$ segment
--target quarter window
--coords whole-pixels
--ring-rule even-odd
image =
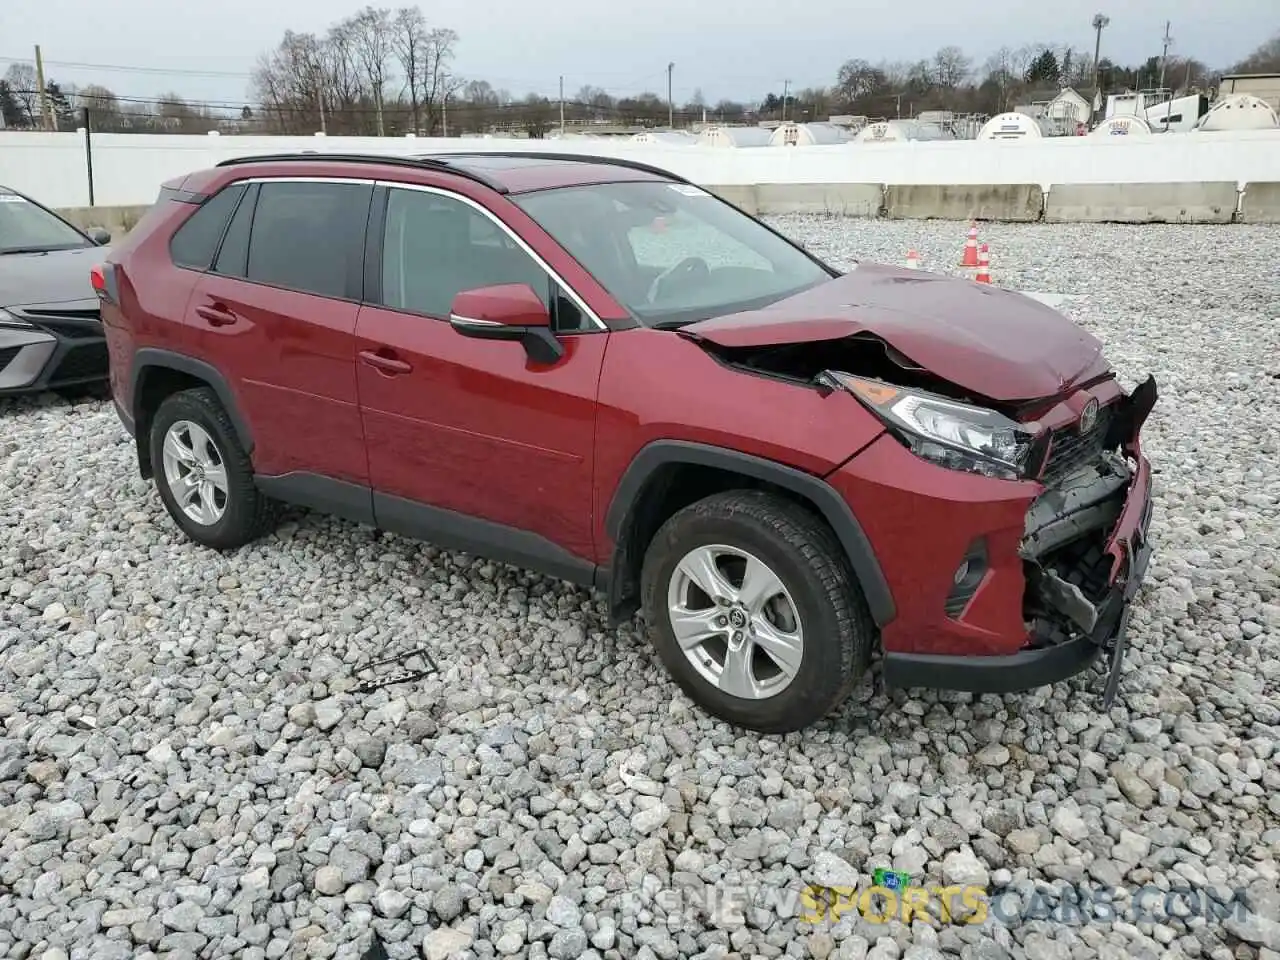
[[[245,191],[243,182],[225,187],[207,200],[178,228],[170,242],[170,256],[175,265],[203,271],[209,269],[228,221]]]

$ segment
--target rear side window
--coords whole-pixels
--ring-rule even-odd
[[[204,271],[211,266],[220,240],[231,216],[245,190],[245,184],[229,185],[207,200],[178,228],[170,242],[170,256],[175,265]]]
[[[373,187],[369,184],[293,181],[261,183],[254,212],[245,275],[248,280],[327,297],[358,299],[361,292],[365,232]]]

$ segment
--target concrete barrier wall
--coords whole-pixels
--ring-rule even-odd
[[[152,203],[160,183],[232,157],[304,150],[398,154],[496,150],[544,151],[629,157],[667,169],[698,183],[737,186],[790,184],[943,185],[1038,184],[1045,193],[1056,184],[1162,183],[1280,181],[1280,130],[1165,134],[1144,139],[1072,137],[1017,141],[971,141],[840,144],[801,147],[715,148],[696,146],[647,145],[603,140],[525,140],[207,136],[95,134],[93,140],[95,203],[106,207]],[[67,208],[89,206],[84,136],[74,133],[0,132],[0,182],[28,193],[52,207]]]
[[[847,216],[874,218],[880,216],[883,207],[885,187],[878,183],[781,184],[777,183],[760,183],[754,187],[758,213],[766,214],[805,213],[825,213]]]
[[[93,153],[94,210],[85,223],[127,230],[129,211],[154,202],[160,183],[233,157],[306,150],[397,155],[470,151],[545,151],[625,157],[664,168],[709,188],[751,214],[814,212],[866,217],[1135,222],[1276,222],[1276,184],[1280,183],[1280,130],[1166,135],[1143,139],[1052,138],[1035,141],[963,141],[718,149],[694,146],[655,146],[600,140],[535,141],[460,139],[95,135]],[[87,209],[89,181],[82,134],[0,132],[0,184],[16,188],[57,209]],[[1238,193],[1248,183],[1264,183],[1241,206]]]
[[[1240,219],[1246,223],[1280,223],[1280,182],[1249,182],[1241,199]]]
[[[1062,184],[1051,187],[1045,206],[1045,219],[1051,222],[1191,223],[1229,223],[1234,219],[1239,201],[1239,192],[1235,182],[1187,182],[1173,183]]]
[[[891,185],[886,188],[885,213],[890,219],[939,219],[1020,221],[1024,222],[1040,220],[1044,205],[1044,194],[1039,184],[971,184],[941,185],[924,184],[920,185]]]

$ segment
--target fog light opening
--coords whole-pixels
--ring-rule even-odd
[[[970,544],[953,575],[953,587],[945,602],[944,607],[947,616],[953,619],[959,618],[977,590],[985,576],[988,568],[987,548],[985,538],[976,539]]]

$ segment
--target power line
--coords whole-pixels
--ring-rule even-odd
[[[281,103],[253,105],[236,102],[223,102],[154,97],[126,97],[113,95],[110,100],[116,103],[152,106],[168,106],[194,110],[221,110],[239,113],[247,104],[256,116],[248,122],[268,122],[282,114],[310,116],[316,111],[311,104]],[[552,101],[544,97],[542,102],[532,104],[522,101],[512,101],[505,103],[476,103],[454,100],[449,107],[451,113],[521,112],[538,107],[553,107]],[[659,105],[652,103],[624,106],[618,103],[604,105],[567,98],[563,101],[565,108],[576,108],[600,114],[626,115],[659,109]],[[337,109],[344,116],[372,116],[377,114],[377,106],[346,105]],[[89,95],[63,93],[64,98],[90,102],[107,99]],[[701,111],[687,110],[675,110],[675,116],[682,119],[699,116]],[[20,96],[34,96],[38,91],[19,89],[10,92]],[[409,109],[408,104],[399,103],[387,105],[397,109]],[[230,117],[214,119],[236,119]]]
[[[72,61],[61,61],[44,59],[45,67],[61,67],[69,69],[88,70],[169,76],[183,76],[215,78],[253,79],[251,73],[173,68],[147,67],[88,63]],[[31,63],[30,58],[0,57],[0,63]]]

